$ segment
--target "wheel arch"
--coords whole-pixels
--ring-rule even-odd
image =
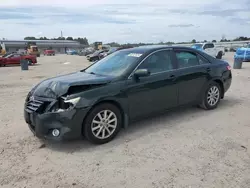
[[[126,128],[128,125],[128,116],[125,110],[119,102],[113,99],[103,99],[105,100],[98,101],[93,105],[87,113],[83,120],[83,124],[90,113],[96,106],[107,103],[111,104],[117,107],[120,111],[122,118],[122,128]]]
[[[216,79],[211,80],[219,84],[221,89],[221,97],[223,100],[224,96],[224,86],[222,80],[218,78],[214,78]]]
[[[221,88],[221,99],[225,98],[224,97],[224,86],[222,80],[219,78],[216,78],[212,79],[205,84],[204,85],[201,91],[199,100],[202,100],[204,96],[205,92],[205,91],[209,85],[210,84],[213,82],[215,82],[219,84]]]
[[[219,50],[216,55],[217,58],[220,53],[221,53],[221,56],[223,56],[223,51],[221,50]]]

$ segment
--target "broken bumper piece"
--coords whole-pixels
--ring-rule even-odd
[[[60,141],[63,140],[68,140],[77,139],[82,137],[82,129],[83,121],[88,111],[88,107],[84,109],[72,109],[67,111],[59,112],[53,112],[49,113],[39,114],[35,112],[30,112],[29,110],[25,109],[24,111],[24,115],[26,123],[28,124],[30,129],[35,135],[36,136],[40,138],[44,138],[50,140]]]

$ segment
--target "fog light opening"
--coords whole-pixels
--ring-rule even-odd
[[[52,130],[52,134],[54,137],[58,137],[60,135],[60,131],[58,129],[54,129]]]

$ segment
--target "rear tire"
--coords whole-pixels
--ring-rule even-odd
[[[218,59],[222,59],[222,52],[220,51],[216,57]]]
[[[109,142],[115,138],[115,137],[119,132],[122,126],[122,116],[120,111],[115,105],[108,103],[103,103],[93,108],[88,115],[85,120],[83,126],[83,133],[87,140],[94,144],[104,144]]]
[[[202,102],[200,105],[200,107],[206,110],[211,110],[217,108],[218,104],[220,103],[221,95],[221,90],[222,92],[220,85],[216,82],[211,82],[206,89],[203,97]]]

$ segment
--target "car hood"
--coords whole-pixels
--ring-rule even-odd
[[[83,72],[78,71],[80,72],[77,72],[65,75],[55,77],[47,79],[41,82],[35,86],[32,90],[33,90],[32,95],[39,96],[37,97],[55,98],[55,99],[66,94],[71,86],[84,86],[97,85],[106,84],[112,81],[113,77],[109,77],[98,75],[90,74]]]

